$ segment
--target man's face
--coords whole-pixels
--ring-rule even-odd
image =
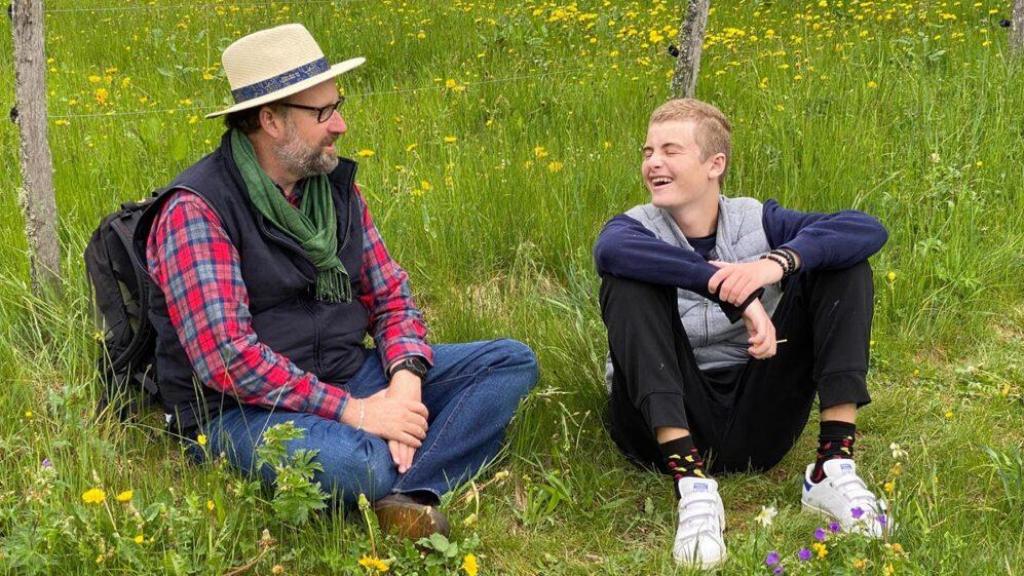
[[[655,206],[666,209],[680,208],[702,198],[718,189],[718,178],[724,167],[724,155],[712,155],[702,162],[700,149],[695,140],[696,122],[688,120],[652,123],[649,127],[643,151],[643,159],[641,169],[644,182],[651,194],[651,201]]]
[[[340,112],[333,112],[325,122],[318,123],[316,111],[296,108],[288,108],[284,120],[285,131],[282,140],[274,145],[274,152],[281,164],[290,172],[299,178],[332,172],[339,162],[334,142],[348,129]],[[302,91],[284,100],[288,103],[319,108],[336,103],[339,96],[333,79]]]

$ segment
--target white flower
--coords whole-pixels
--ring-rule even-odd
[[[777,509],[773,506],[766,507],[762,506],[760,512],[755,517],[755,521],[767,528],[773,523],[774,518],[778,513]]]
[[[902,460],[908,458],[908,453],[904,450],[901,447],[898,443],[891,443],[889,448],[891,451],[893,458],[897,460]]]

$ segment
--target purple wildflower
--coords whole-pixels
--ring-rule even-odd
[[[812,557],[812,551],[806,547],[802,547],[797,553],[797,556],[800,561],[803,562],[809,561]]]
[[[827,535],[824,529],[819,527],[814,531],[813,535],[816,540],[820,542],[824,541],[826,539]]]
[[[887,516],[884,514],[879,514],[876,519],[880,525],[883,529],[887,527]]]
[[[860,519],[864,514],[864,510],[860,507],[859,506],[851,509],[851,514],[854,519]]]
[[[829,525],[829,530],[834,534],[841,532],[841,527],[839,523],[834,521],[832,521]]]
[[[42,469],[43,468],[51,468],[54,466],[49,458],[44,458],[44,459],[41,464]]]
[[[778,576],[783,575],[785,571],[783,566],[780,564],[773,568],[772,573],[774,576]]]
[[[773,566],[778,565],[781,559],[780,554],[776,551],[769,552],[764,561],[766,566]]]

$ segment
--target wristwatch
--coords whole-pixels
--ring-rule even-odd
[[[388,379],[393,378],[395,374],[401,370],[407,370],[411,372],[421,379],[423,379],[429,370],[429,366],[423,358],[419,356],[412,356],[403,359],[392,365],[388,372]]]

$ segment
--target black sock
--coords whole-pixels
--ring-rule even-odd
[[[706,477],[704,473],[704,463],[694,444],[692,436],[687,436],[659,444],[659,447],[667,469],[672,473],[674,480],[674,487],[677,498],[680,497],[678,486],[678,481],[685,477]]]
[[[855,424],[837,421],[822,421],[820,424],[819,443],[815,465],[811,477],[812,482],[816,483],[821,481],[825,475],[823,467],[825,461],[840,458],[853,458],[853,450],[856,428]]]

